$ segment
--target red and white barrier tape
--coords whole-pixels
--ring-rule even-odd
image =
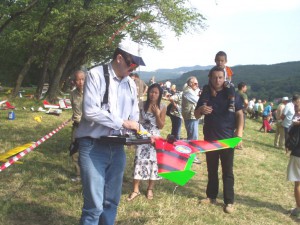
[[[53,130],[53,131],[48,134],[44,136],[36,142],[29,147],[24,150],[13,157],[9,159],[9,161],[1,165],[0,170],[0,172],[4,170],[10,166],[30,152],[35,148],[42,144],[44,142],[55,134],[71,121],[71,118],[63,123],[57,128]]]

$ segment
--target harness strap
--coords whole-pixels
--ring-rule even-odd
[[[103,70],[106,86],[105,92],[102,103],[101,102],[101,106],[103,106],[103,104],[108,104],[109,89],[110,81],[109,77],[110,77],[108,70],[108,65],[106,64],[104,65],[103,66]],[[126,83],[128,83],[129,89],[132,94],[132,92],[131,87],[129,81]]]
[[[101,107],[103,104],[107,104],[108,103],[109,89],[110,82],[109,78],[108,65],[103,65],[104,79],[105,77],[106,88],[103,100],[103,102],[101,103]]]

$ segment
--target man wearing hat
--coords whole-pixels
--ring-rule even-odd
[[[285,107],[288,102],[288,97],[284,97],[283,96],[282,101],[278,106],[277,108],[275,118],[276,116],[276,130],[274,142],[274,147],[281,148],[279,149],[284,149],[284,145],[285,137],[284,128],[282,125],[282,119],[281,119],[283,111]]]
[[[103,142],[100,137],[115,134],[121,134],[123,129],[138,130],[139,111],[138,107],[137,90],[134,81],[128,77],[130,73],[140,65],[145,66],[143,59],[138,54],[138,47],[136,43],[129,42],[126,44],[120,44],[116,49],[113,55],[112,61],[107,65],[96,66],[89,71],[85,81],[83,103],[83,115],[76,133],[76,137],[79,147],[79,160],[83,190],[84,201],[80,223],[82,225],[113,225],[115,221],[117,210],[121,195],[122,184],[123,176],[126,160],[123,144]]]

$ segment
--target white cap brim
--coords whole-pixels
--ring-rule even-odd
[[[135,42],[129,41],[125,41],[127,42],[121,42],[118,46],[118,48],[127,53],[131,55],[134,63],[139,66],[145,66],[145,64],[142,58],[142,57],[139,56],[139,47],[137,43]]]

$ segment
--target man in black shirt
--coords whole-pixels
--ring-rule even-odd
[[[235,113],[230,113],[228,110],[229,101],[225,90],[224,89],[225,76],[223,68],[215,67],[209,71],[209,79],[213,89],[218,93],[214,96],[210,95],[208,102],[200,97],[195,112],[196,118],[201,118],[199,117],[205,114],[203,130],[205,140],[210,141],[235,137],[235,136],[242,137],[243,131],[243,103],[239,95],[235,95]],[[225,206],[223,210],[227,213],[231,213],[235,210],[233,206],[234,200],[234,180],[233,167],[234,149],[224,149],[226,150],[207,152],[206,155],[208,178],[208,182],[206,192],[207,198],[202,200],[201,203],[210,203],[215,204],[218,193],[219,184],[218,175],[219,158],[221,161],[223,177],[224,199]]]

